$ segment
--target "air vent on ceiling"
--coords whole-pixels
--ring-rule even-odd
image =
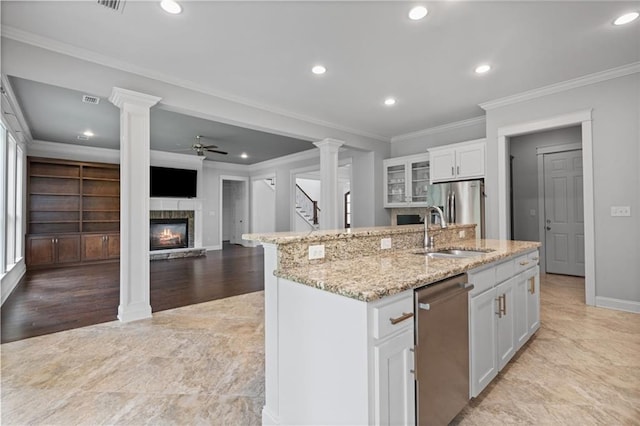
[[[110,9],[114,11],[117,11],[122,13],[124,7],[125,1],[126,0],[97,0],[98,4]]]
[[[87,103],[94,104],[98,104],[100,100],[100,98],[95,96],[85,95],[83,95],[82,100],[82,102]]]
[[[77,138],[79,140],[86,141],[90,139],[86,136],[82,135],[78,135]]]

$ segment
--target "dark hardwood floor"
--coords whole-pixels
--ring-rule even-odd
[[[2,306],[1,311],[1,342],[4,343],[79,327],[116,320],[119,301],[119,263],[103,264],[29,271]],[[179,259],[150,262],[151,287],[150,302],[154,312],[262,290],[263,286],[263,247],[247,248],[235,245],[225,244],[223,250],[207,252],[207,257]]]

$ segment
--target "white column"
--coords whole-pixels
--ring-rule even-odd
[[[149,178],[150,156],[150,108],[162,98],[114,87],[109,100],[120,109],[120,242],[121,246],[120,257],[120,304],[118,308],[118,317],[121,322],[128,322],[151,317],[149,259]]]
[[[319,225],[320,229],[335,229],[339,226],[338,195],[338,153],[339,149],[344,143],[341,141],[333,139],[326,139],[314,143],[320,150],[321,205],[320,206]]]

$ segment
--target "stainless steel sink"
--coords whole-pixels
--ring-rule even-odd
[[[431,258],[458,258],[456,259],[467,258],[482,255],[488,253],[488,251],[483,251],[460,249],[446,249],[442,250],[437,250],[439,251],[424,253],[426,252],[416,252],[415,254],[423,255],[427,256]]]

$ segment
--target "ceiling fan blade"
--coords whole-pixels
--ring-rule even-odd
[[[228,155],[228,153],[223,151],[208,148],[204,148],[209,152],[211,152],[220,154],[224,155]]]

